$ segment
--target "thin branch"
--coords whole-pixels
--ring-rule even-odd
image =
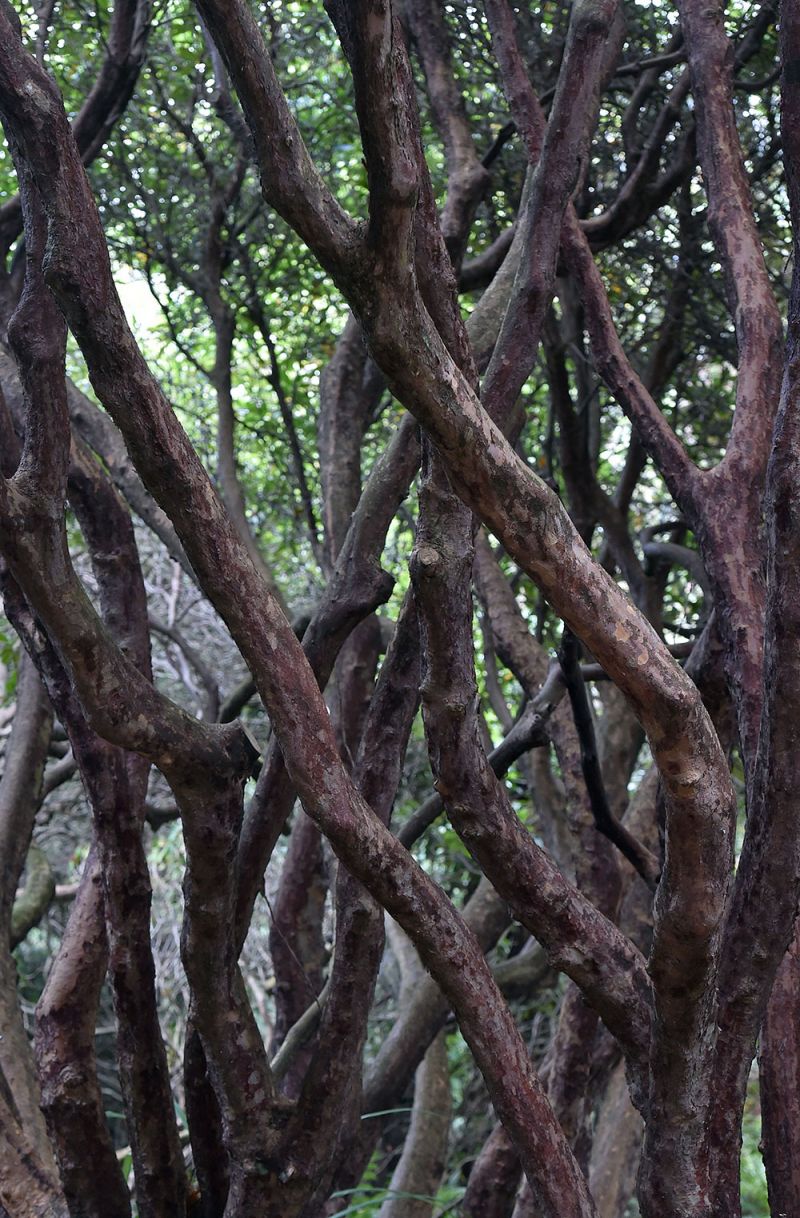
[[[559,691],[559,682],[556,676],[553,681],[544,686],[535,700],[528,702],[502,742],[487,755],[487,760],[497,778],[502,778],[521,756],[532,748],[541,747],[550,742],[546,730],[547,722],[563,693],[563,686]],[[433,792],[401,826],[396,836],[409,850],[445,809],[445,802],[440,794]]]
[[[160,621],[151,614],[149,618],[150,629],[178,646],[200,679],[206,695],[204,717],[208,722],[219,721],[220,699],[219,690],[215,676],[200,654],[188,641],[181,631]]]
[[[596,827],[615,845],[641,876],[654,892],[661,873],[660,863],[615,817],[608,802],[598,756],[592,714],[579,662],[580,647],[577,638],[568,630],[564,630],[559,655],[559,662],[568,693],[581,746],[581,763]]]

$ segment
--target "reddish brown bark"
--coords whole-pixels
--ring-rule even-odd
[[[322,987],[324,952],[321,930],[321,913],[327,889],[325,882],[321,839],[316,825],[301,813],[294,827],[282,875],[281,889],[273,907],[270,934],[270,952],[276,974],[276,1009],[271,1054],[277,1052],[289,1029],[318,995]],[[285,1086],[292,1090],[292,1083],[287,1079]],[[301,1067],[297,1078],[302,1078],[304,1071]]]
[[[771,1213],[776,1215],[790,1214],[800,1198],[800,1161],[796,1131],[800,1123],[798,1100],[800,1093],[800,1038],[797,1015],[800,1004],[800,951],[795,937],[778,970],[761,1030],[759,1048],[759,1075],[763,1137],[763,1152]]]
[[[0,1206],[7,1214],[28,1213],[33,1218],[67,1218],[68,1212],[61,1192],[39,1159],[33,1146],[20,1125],[13,1109],[13,1102],[4,1085],[0,1081]]]
[[[128,1191],[110,1138],[96,1071],[94,1036],[97,1007],[108,958],[101,875],[96,848],[90,852],[62,943],[37,1010],[36,1046],[43,1107],[70,1212],[84,1212],[88,1218],[128,1218],[131,1209]]]
[[[464,1218],[510,1218],[520,1177],[519,1157],[502,1124],[497,1124],[493,1129],[471,1171],[461,1207]]]
[[[138,1202],[143,1214],[157,1214],[165,1205],[181,1213],[184,1197],[183,1169],[175,1121],[148,1108],[153,1096],[169,1114],[172,1096],[156,1012],[153,969],[149,938],[149,878],[141,838],[148,766],[98,739],[88,727],[49,639],[37,640],[26,633],[24,601],[14,606],[19,630],[46,679],[50,694],[67,729],[94,810],[97,848],[103,872],[110,966],[118,1025],[118,1055],[137,1179]],[[26,435],[17,480],[39,474],[32,500],[44,515],[50,499],[58,501],[67,481],[69,445],[65,398],[63,326],[42,277],[42,213],[36,190],[23,172],[21,176],[27,250],[25,288],[8,330],[20,371],[26,405]],[[107,628],[127,647],[131,662],[146,680],[150,674],[145,595],[130,520],[91,463],[83,469],[76,464],[68,484],[92,554]],[[56,432],[50,446],[49,426]]]
[[[764,603],[757,532],[778,375],[779,330],[732,118],[732,53],[717,9],[685,0],[683,19],[712,230],[727,279],[740,356],[736,415],[725,460],[709,475],[695,468],[654,401],[654,377],[636,375],[622,346],[591,246],[619,233],[624,209],[639,217],[693,167],[688,127],[662,173],[659,153],[687,92],[685,72],[659,110],[649,143],[639,142],[635,114],[653,101],[644,81],[627,128],[628,176],[608,213],[582,225],[571,200],[597,107],[598,85],[617,53],[614,4],[576,4],[547,126],[523,67],[509,6],[489,3],[495,46],[531,166],[516,234],[490,302],[470,334],[461,322],[454,273],[485,178],[452,73],[444,15],[415,0],[409,18],[448,159],[450,194],[440,222],[421,144],[414,83],[399,23],[386,3],[331,4],[353,77],[370,195],[366,226],[344,213],[308,156],[248,6],[199,3],[243,103],[267,202],[300,234],[342,291],[390,388],[426,431],[427,474],[414,569],[425,635],[427,732],[438,785],[451,817],[485,874],[612,1028],[625,1051],[646,1124],[642,1212],[667,1218],[738,1212],[738,1137],[744,1086],[772,981],[789,939],[800,886],[793,818],[792,708],[796,699],[794,554],[796,299],[792,306],[789,361],[768,484],[765,701],[761,673]],[[365,357],[350,322],[323,439],[330,456],[326,502],[328,588],[300,647],[243,531],[232,444],[231,317],[215,297],[222,471],[231,520],[135,344],[119,304],[96,209],[55,86],[21,49],[5,0],[0,0],[0,104],[29,198],[25,289],[11,334],[26,391],[23,466],[0,483],[3,554],[81,703],[72,717],[73,742],[95,799],[114,977],[133,1107],[149,1152],[135,1146],[141,1180],[159,1157],[155,1120],[141,1111],[143,1080],[157,1053],[146,940],[146,876],[139,838],[143,767],[154,762],[170,782],[182,817],[188,860],[183,950],[198,1041],[193,1114],[220,1112],[205,1148],[206,1201],[220,1205],[229,1181],[210,1177],[221,1143],[230,1166],[229,1215],[312,1213],[354,1139],[366,1022],[381,951],[384,907],[404,926],[445,995],[423,987],[377,1059],[384,1067],[399,1045],[404,1059],[365,1090],[395,1095],[452,1004],[544,1214],[593,1214],[586,1183],[568,1143],[582,1130],[593,1016],[570,990],[549,1095],[569,1134],[559,1126],[482,955],[497,919],[463,919],[385,827],[417,699],[409,600],[367,716],[361,760],[349,775],[371,676],[347,686],[342,668],[375,655],[349,633],[390,591],[378,561],[389,523],[418,463],[416,424],[405,420],[359,502],[356,483]],[[546,723],[561,769],[577,888],[530,838],[488,763],[476,701],[472,631],[472,511],[489,526],[639,716],[663,782],[665,850],[648,971],[642,955],[650,913],[639,888],[624,913],[637,947],[609,921],[620,897],[616,858],[596,832],[566,701]],[[69,559],[63,525],[63,494],[70,456],[61,323],[55,297],[81,347],[98,397],[121,429],[140,475],[249,666],[276,735],[246,815],[241,790],[254,758],[242,728],[197,723],[155,692],[145,669],[115,644],[114,596],[102,608],[110,634],[89,605]],[[734,802],[725,749],[691,676],[676,666],[657,634],[665,568],[646,574],[648,562],[676,558],[662,543],[639,560],[624,518],[643,458],[634,447],[616,501],[597,495],[589,439],[562,384],[567,367],[549,337],[549,371],[573,518],[514,452],[519,393],[535,362],[560,251],[584,309],[561,302],[580,348],[587,326],[596,368],[629,415],[699,539],[714,594],[749,782],[750,821],[731,897]],[[326,834],[339,860],[336,949],[318,1027],[292,1059],[294,1110],[280,1097],[238,973],[238,955],[268,859],[297,794],[310,818],[301,834]],[[488,560],[479,580],[498,648],[532,698],[539,696],[543,666]],[[794,162],[795,31],[784,26],[787,162]],[[638,612],[583,544],[598,520],[607,534],[606,566],[618,566],[645,615]],[[342,647],[338,734],[320,696]],[[243,131],[217,55],[218,94],[232,129]],[[789,1087],[765,1118],[773,1139],[793,1101]],[[289,1028],[306,1008],[295,989],[281,1019]],[[789,988],[776,990],[775,1026],[786,1026]],[[350,481],[338,502],[329,479],[341,467]],[[652,883],[660,869],[653,849],[639,857]],[[288,871],[284,896],[313,872]],[[89,519],[81,521],[95,555],[102,551]],[[584,712],[580,735],[586,757],[592,718]],[[583,765],[598,797],[605,775]],[[489,363],[480,399],[475,365]],[[319,901],[311,934],[319,947]],[[622,805],[627,770],[612,802]]]
[[[0,1046],[0,1072],[33,1147],[45,1170],[54,1175],[55,1166],[39,1107],[41,1100],[37,1083],[35,1063],[29,1047],[16,992],[16,964],[12,956],[15,894],[31,841],[34,819],[42,788],[42,781],[52,723],[52,711],[33,661],[22,656],[17,686],[17,706],[11,733],[6,745],[5,762],[0,780],[0,921],[0,1008],[3,1030]],[[10,450],[6,456],[13,461]]]
[[[714,1112],[708,1154],[718,1156],[717,1203],[738,1206],[738,1180],[735,1164],[724,1152],[738,1130],[735,1116],[741,1109],[758,1030],[765,1013],[772,983],[793,933],[800,879],[792,794],[796,788],[795,750],[789,743],[797,689],[796,594],[793,584],[797,530],[795,488],[800,455],[796,403],[798,364],[798,306],[797,239],[795,235],[795,264],[790,305],[786,364],[767,477],[765,512],[768,547],[766,616],[764,640],[764,696],[758,754],[753,778],[750,816],[729,914],[720,977],[721,1003],[718,1059],[719,1095],[736,1097],[736,1104],[724,1103]],[[784,155],[794,224],[800,214],[798,171],[800,152],[797,142],[798,86],[796,65],[800,52],[800,28],[792,12],[785,12],[782,26]],[[797,1102],[795,1075],[790,1068],[782,1073],[781,1098],[768,1108],[767,1163],[777,1161],[782,1113],[790,1114]]]
[[[452,1106],[446,1045],[444,1035],[440,1033],[429,1049],[416,1074],[412,1116],[402,1155],[392,1176],[388,1195],[379,1212],[379,1218],[429,1218],[435,1212],[433,1199],[438,1191],[445,1167]]]

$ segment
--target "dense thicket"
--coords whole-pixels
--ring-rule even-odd
[[[80,2],[0,4],[0,580],[5,618],[0,620],[0,1218],[230,1217],[529,1218],[707,1218],[800,1214],[800,951],[793,937],[800,885],[796,727],[800,706],[797,360],[800,115],[800,19],[789,2],[650,4],[409,0]]]

